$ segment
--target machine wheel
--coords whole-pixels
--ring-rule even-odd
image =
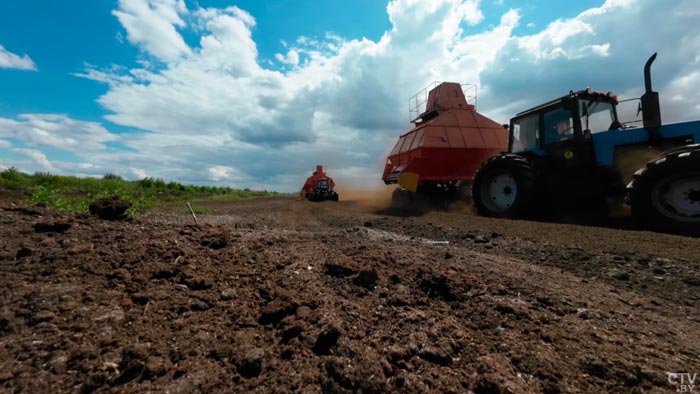
[[[404,194],[407,190],[400,188],[396,188],[392,193],[392,206],[398,208],[402,207],[405,199]]]
[[[392,194],[392,207],[406,214],[413,215],[420,215],[428,211],[428,199],[421,193],[412,192],[403,188],[396,188]]]
[[[646,168],[640,170],[635,173],[633,182],[629,186],[629,194],[632,213],[639,225],[654,230],[694,236],[700,236],[700,147],[691,150],[683,151],[675,151],[647,164]]]
[[[535,191],[535,175],[527,159],[517,155],[509,154],[502,155],[493,157],[484,162],[476,174],[472,187],[472,198],[479,214],[488,217],[513,218],[526,216],[532,211]]]

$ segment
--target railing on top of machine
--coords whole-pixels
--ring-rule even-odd
[[[436,81],[431,83],[409,99],[409,121],[412,122],[418,118],[422,114],[426,111],[426,105],[428,100],[429,92],[443,82],[439,81]],[[474,106],[476,109],[477,101],[477,84],[461,83],[460,85],[465,96],[467,103]]]

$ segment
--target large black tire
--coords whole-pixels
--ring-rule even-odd
[[[398,209],[403,209],[407,203],[407,198],[406,193],[408,193],[409,192],[405,189],[399,187],[399,188],[394,189],[392,193],[392,207]]]
[[[403,214],[410,215],[421,215],[425,213],[429,210],[429,200],[421,193],[412,192],[403,188],[399,187],[392,192],[392,208]]]
[[[491,158],[484,162],[476,173],[472,188],[472,198],[478,213],[482,216],[504,218],[520,218],[529,216],[533,214],[536,178],[530,163],[524,157],[512,154],[503,154]]]
[[[686,150],[674,150],[658,159],[648,163],[646,167],[636,172],[633,180],[629,186],[629,201],[633,216],[638,224],[645,228],[657,231],[693,236],[700,236],[700,147]]]

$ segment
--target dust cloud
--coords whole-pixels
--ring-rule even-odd
[[[347,186],[336,186],[334,190],[339,194],[340,201],[347,201],[351,202],[362,211],[369,212],[374,212],[386,209],[391,207],[391,200],[393,191],[397,188],[397,185],[391,185],[387,186],[383,186],[372,189],[355,188]]]
[[[647,163],[657,158],[661,155],[660,151],[651,147],[635,145],[637,146],[626,146],[617,148],[615,154],[615,163],[623,178],[625,184],[629,183],[632,179],[634,172],[641,168],[645,167]]]

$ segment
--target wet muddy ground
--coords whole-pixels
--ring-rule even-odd
[[[69,392],[190,393],[230,392],[369,393],[392,392],[416,393],[625,392],[673,392],[679,388],[668,381],[668,372],[700,372],[700,239],[642,232],[559,224],[485,219],[472,216],[467,211],[437,212],[406,218],[378,214],[358,203],[312,203],[293,198],[273,198],[247,201],[198,203],[207,213],[197,215],[198,226],[183,204],[167,206],[130,221],[107,221],[88,216],[73,216],[6,202],[0,203],[0,391],[43,393]]]

